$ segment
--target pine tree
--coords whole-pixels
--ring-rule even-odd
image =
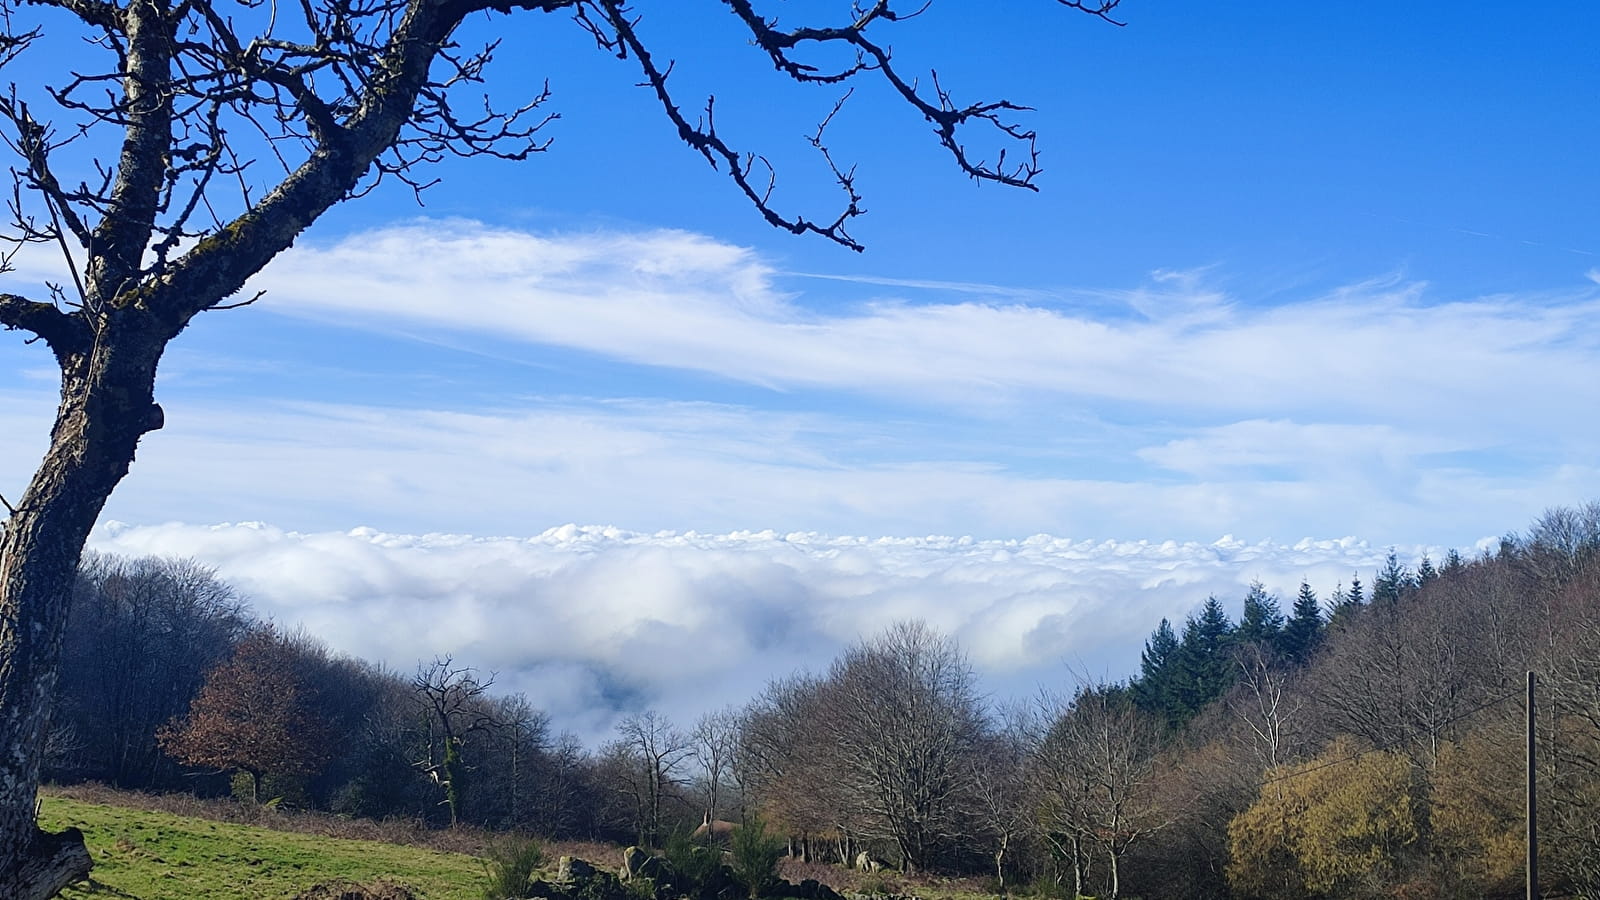
[[[1420,589],[1438,578],[1440,573],[1435,568],[1428,555],[1424,554],[1420,560],[1414,581],[1416,587]]]
[[[1391,548],[1386,557],[1384,567],[1378,574],[1373,585],[1373,603],[1378,604],[1394,604],[1410,593],[1415,588],[1410,572],[1399,563],[1395,550]]]
[[[1328,621],[1328,628],[1341,627],[1365,602],[1362,584],[1358,573],[1352,575],[1352,583],[1348,590],[1334,589]]]
[[[1164,617],[1147,642],[1141,656],[1141,674],[1133,689],[1134,697],[1141,708],[1158,716],[1170,726],[1181,724],[1185,714],[1175,691],[1180,675],[1182,646],[1169,620]]]
[[[1456,549],[1451,548],[1446,555],[1441,574],[1454,574],[1464,569],[1465,563],[1460,553]]]
[[[1187,618],[1179,652],[1180,673],[1175,686],[1176,699],[1185,719],[1191,718],[1224,693],[1234,678],[1231,651],[1234,629],[1219,600],[1212,596],[1207,599],[1200,612]]]
[[[1316,595],[1307,582],[1302,581],[1291,615],[1284,629],[1279,645],[1285,657],[1298,666],[1308,662],[1321,640],[1324,624],[1323,611]],[[1341,590],[1335,596],[1342,596]]]
[[[1234,637],[1237,643],[1254,643],[1266,646],[1275,645],[1283,629],[1284,619],[1276,596],[1269,594],[1259,579],[1251,582],[1243,607],[1243,613]]]

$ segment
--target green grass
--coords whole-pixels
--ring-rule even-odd
[[[94,864],[91,883],[70,888],[60,896],[69,900],[104,900],[129,897],[139,900],[283,900],[321,881],[341,878],[364,883],[383,875],[411,886],[424,900],[480,900],[485,868],[476,857],[382,843],[279,832],[251,826],[182,817],[166,813],[95,804],[58,797],[44,797],[40,823],[50,831],[72,826],[83,830]]]

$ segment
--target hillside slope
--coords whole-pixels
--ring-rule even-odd
[[[168,813],[89,803],[60,797],[44,797],[42,803],[42,825],[50,831],[72,826],[83,829],[94,863],[91,883],[67,889],[61,896],[67,900],[95,900],[106,897],[131,897],[140,900],[281,900],[320,882],[338,878],[364,882],[383,875],[411,886],[423,900],[479,900],[484,866],[472,856],[388,844],[273,831],[257,827],[181,817]]]

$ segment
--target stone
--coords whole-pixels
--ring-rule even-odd
[[[567,856],[563,856],[559,858],[556,881],[569,884],[579,879],[586,879],[594,876],[597,871],[593,865],[581,859]]]
[[[651,855],[641,848],[636,846],[630,846],[623,851],[622,858],[622,863],[619,873],[620,879],[624,882],[629,882],[641,873],[641,868],[647,860],[652,859]]]
[[[642,877],[653,879],[661,879],[665,875],[670,875],[670,866],[666,860],[660,857],[647,855],[638,865],[637,874]]]

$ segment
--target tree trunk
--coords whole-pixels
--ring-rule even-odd
[[[119,336],[103,321],[102,340],[88,350],[63,356],[61,400],[48,452],[0,535],[0,746],[9,750],[0,757],[0,895],[11,900],[42,900],[88,874],[91,861],[75,828],[54,836],[41,833],[34,824],[37,787],[71,593],[84,543],[113,488],[127,474],[140,436],[161,426],[161,411],[153,402],[155,369],[166,340],[126,322],[115,323],[129,327]]]
[[[1072,839],[1072,859],[1074,879],[1074,891],[1075,897],[1084,896],[1085,883],[1087,874],[1083,856],[1082,840],[1080,833],[1074,832]]]

